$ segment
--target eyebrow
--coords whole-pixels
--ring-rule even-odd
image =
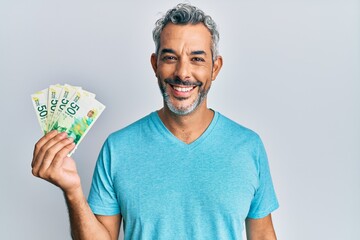
[[[170,53],[175,54],[175,51],[171,49],[165,48],[161,50],[160,55],[167,53]]]
[[[197,51],[193,51],[192,50],[191,55],[206,55],[206,52],[202,50],[198,50]]]
[[[161,50],[160,55],[164,54],[169,53],[175,54],[175,51],[173,49],[165,48]],[[194,55],[207,55],[205,51],[201,50],[195,50],[197,51],[193,51],[189,54]]]

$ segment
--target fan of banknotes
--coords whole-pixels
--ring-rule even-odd
[[[87,91],[79,87],[66,84],[64,85],[57,84],[55,85],[51,85],[47,88],[35,93],[31,95],[32,100],[37,116],[39,123],[44,134],[54,130],[61,132],[66,132],[68,136],[73,138],[77,147],[82,140],[103,111],[106,107],[104,105],[95,99],[95,94]],[[72,154],[76,148],[68,155],[69,156]]]

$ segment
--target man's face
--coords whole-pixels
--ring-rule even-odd
[[[94,112],[95,111],[90,110],[87,114],[88,117],[91,118],[93,116]]]
[[[185,115],[194,111],[198,106],[202,106],[206,108],[206,104],[201,104],[206,102],[206,97],[211,85],[221,67],[218,58],[213,65],[211,47],[212,42],[211,35],[208,29],[202,24],[190,25],[177,25],[170,23],[164,27],[160,37],[160,48],[157,56],[153,54],[151,60],[156,75],[158,79],[158,83],[166,105],[172,112],[178,115]]]

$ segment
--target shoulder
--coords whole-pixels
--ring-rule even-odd
[[[153,113],[151,113],[146,116],[132,123],[127,126],[112,133],[108,136],[107,140],[106,140],[108,144],[119,143],[117,142],[127,141],[130,139],[136,139],[136,137],[140,136],[144,128],[149,125],[149,123],[151,120]]]
[[[225,116],[218,112],[218,124],[217,122],[218,127],[222,133],[231,136],[249,140],[258,141],[260,140],[260,136],[254,130],[250,129],[235,121]]]

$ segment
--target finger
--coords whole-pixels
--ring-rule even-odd
[[[71,142],[60,150],[56,155],[50,167],[54,169],[56,169],[60,168],[63,164],[64,159],[65,159],[70,152],[75,148],[76,144],[73,142]]]
[[[57,136],[58,132],[55,130],[53,130],[42,137],[35,145],[33,153],[33,158],[31,163],[31,167],[35,166],[34,165],[34,163],[37,158],[38,154],[40,150],[48,141],[56,136]]]
[[[66,133],[58,133],[56,130],[55,132],[55,136],[53,132],[52,134],[46,135],[41,139],[38,142],[35,147],[34,155],[33,159],[32,164],[31,163],[32,168],[40,166],[43,159],[43,157],[48,148],[49,148],[55,144],[56,142],[60,141],[66,137]]]
[[[53,162],[55,158],[55,157],[59,157],[59,152],[68,145],[72,143],[74,139],[70,138],[66,138],[62,140],[53,145],[52,147],[48,149],[44,155],[43,160],[39,168],[39,176],[42,177],[47,177],[46,173],[49,167]],[[62,157],[64,158],[66,155]]]
[[[43,145],[52,138],[56,136],[58,133],[58,131],[54,130],[50,132],[45,135],[41,138],[40,139],[35,145],[33,153],[33,158],[35,158],[35,156],[36,156]]]
[[[66,139],[67,134],[65,133],[58,133],[58,134],[48,140],[45,144],[43,142],[41,146],[41,147],[37,152],[33,160],[32,166],[33,170],[33,172],[37,173],[44,159],[44,156],[49,149],[56,144],[64,139]],[[33,174],[36,175],[38,175],[37,174]]]

